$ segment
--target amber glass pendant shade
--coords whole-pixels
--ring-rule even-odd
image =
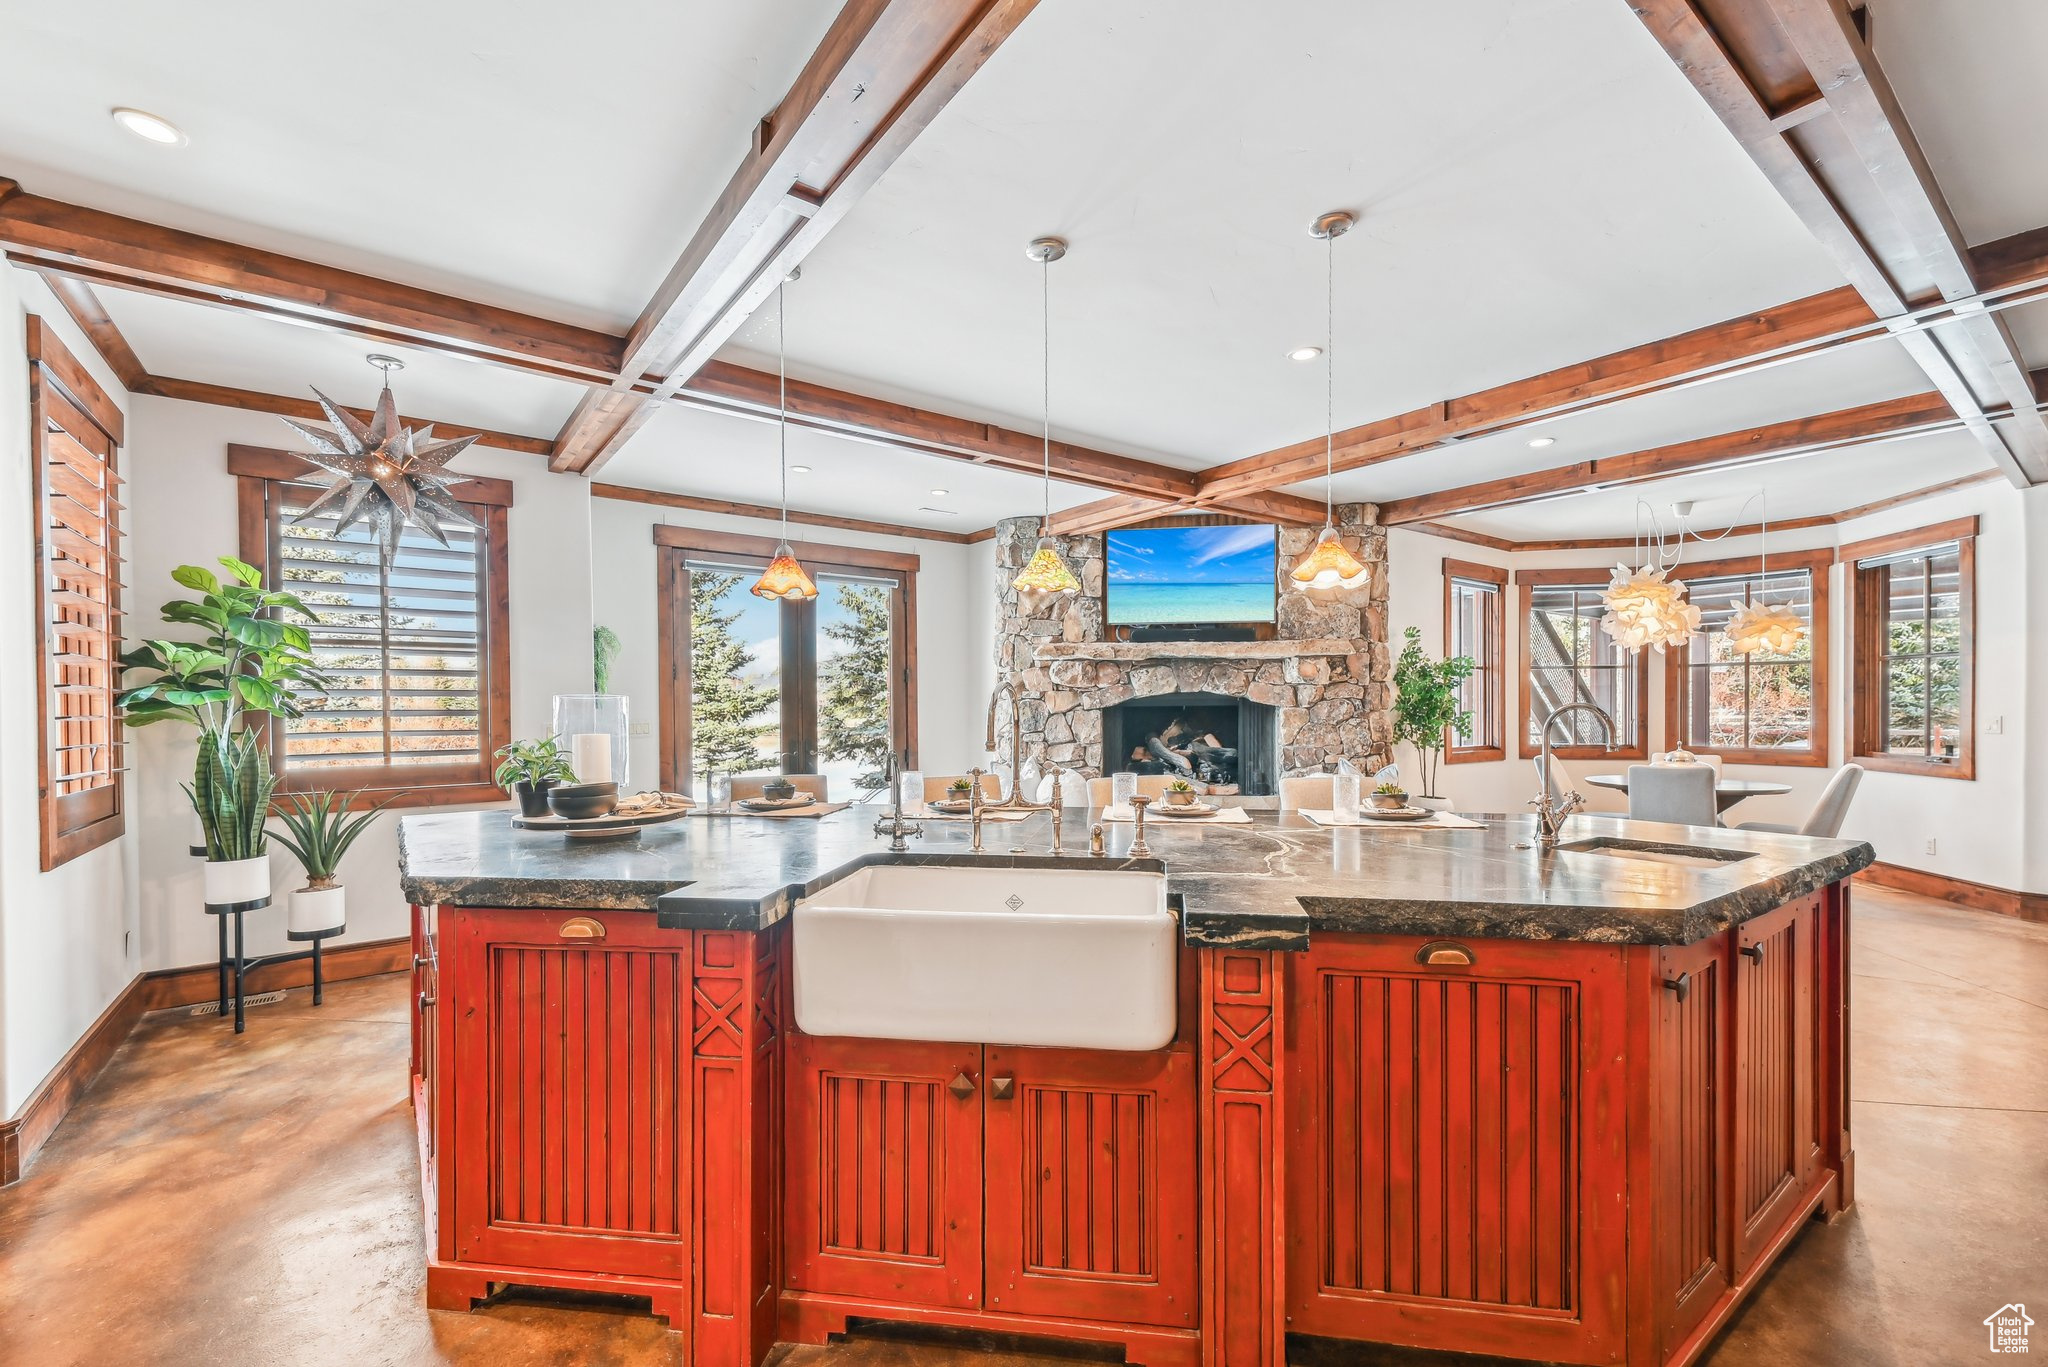
[[[1303,590],[1323,590],[1355,587],[1365,582],[1370,570],[1344,547],[1333,528],[1326,524],[1314,546],[1289,574],[1296,587]]]
[[[818,590],[796,559],[788,542],[778,544],[774,558],[750,591],[756,596],[769,599],[806,601],[816,599]]]
[[[1042,598],[1062,593],[1078,592],[1081,586],[1048,538],[1041,538],[1032,559],[1012,583],[1021,593],[1037,595]]]

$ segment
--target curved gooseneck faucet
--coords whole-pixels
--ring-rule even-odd
[[[1612,716],[1595,704],[1581,702],[1559,707],[1547,717],[1542,727],[1540,753],[1536,761],[1540,784],[1538,796],[1529,803],[1536,811],[1540,849],[1548,850],[1555,847],[1564,821],[1585,802],[1584,796],[1575,791],[1563,795],[1561,799],[1553,801],[1550,773],[1553,734],[1557,721],[1573,713],[1586,712],[1597,718],[1604,733],[1605,748],[1610,751],[1615,748],[1615,728]]]

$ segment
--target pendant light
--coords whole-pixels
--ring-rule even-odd
[[[817,597],[818,589],[795,558],[788,536],[788,492],[786,359],[784,343],[784,289],[788,281],[798,278],[798,272],[793,270],[777,287],[776,302],[779,402],[778,442],[781,491],[781,535],[773,557],[760,579],[751,588],[751,594],[767,599],[810,601]]]
[[[1788,656],[1808,634],[1790,602],[1771,604],[1765,596],[1768,585],[1767,566],[1768,513],[1766,491],[1759,491],[1758,498],[1764,500],[1760,525],[1759,577],[1755,601],[1733,604],[1735,611],[1724,628],[1724,637],[1729,650],[1739,654],[1766,653]]]
[[[1026,567],[1012,582],[1030,611],[1059,595],[1079,592],[1080,584],[1058,552],[1050,532],[1050,404],[1049,265],[1065,256],[1068,244],[1058,237],[1042,237],[1031,242],[1025,250],[1028,258],[1041,264],[1043,480],[1044,502],[1040,533],[1035,552]]]
[[[1326,520],[1314,546],[1289,574],[1296,587],[1304,592],[1359,587],[1369,578],[1370,570],[1343,545],[1334,528],[1334,405],[1333,398],[1334,240],[1352,228],[1356,218],[1348,212],[1336,211],[1319,216],[1310,229],[1312,235],[1326,242],[1326,329],[1324,351],[1326,378]]]
[[[1656,513],[1644,502],[1638,499],[1636,536],[1630,564],[1617,564],[1608,585],[1601,595],[1605,610],[1600,621],[1601,629],[1623,648],[1634,654],[1653,646],[1661,655],[1670,646],[1684,645],[1700,627],[1702,610],[1689,600],[1686,584],[1669,580],[1668,575],[1682,554],[1691,503],[1673,505],[1679,523],[1674,547],[1668,551]],[[1649,515],[1649,535],[1643,535],[1643,518]]]

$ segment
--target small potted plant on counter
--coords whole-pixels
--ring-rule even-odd
[[[1407,804],[1408,794],[1397,782],[1384,781],[1377,784],[1369,798],[1374,807],[1384,809],[1399,809]]]
[[[558,784],[576,782],[576,776],[557,739],[550,736],[513,742],[497,750],[494,756],[499,762],[494,777],[499,786],[514,796],[524,817],[533,818],[548,816],[548,790]]]
[[[226,580],[201,566],[183,565],[172,571],[173,580],[199,597],[166,602],[160,613],[165,623],[203,628],[198,643],[149,639],[120,657],[124,683],[140,670],[151,677],[123,688],[117,699],[126,726],[181,720],[200,732],[192,783],[182,786],[198,815],[206,859],[203,896],[209,905],[237,905],[266,900],[271,892],[265,828],[274,780],[266,744],[271,719],[301,717],[300,689],[324,690],[327,680],[314,664],[308,627],[278,618],[286,608],[313,622],[319,620],[296,595],[263,589],[261,571],[230,556],[218,561],[230,574]]]
[[[358,812],[350,810],[363,794],[292,794],[276,816],[286,829],[273,837],[298,859],[307,877],[306,886],[290,893],[286,929],[292,938],[311,938],[343,929],[346,915],[346,891],[337,878],[338,866],[348,850],[381,810],[383,801]]]
[[[1188,806],[1194,803],[1196,795],[1192,786],[1186,779],[1175,779],[1168,784],[1165,790],[1165,803],[1170,806]]]
[[[1404,633],[1405,645],[1393,669],[1395,741],[1407,741],[1417,752],[1422,792],[1417,803],[1436,809],[1448,809],[1449,801],[1436,791],[1443,753],[1451,732],[1468,739],[1472,730],[1472,715],[1459,706],[1458,687],[1475,672],[1473,661],[1464,655],[1440,661],[1429,658],[1420,645],[1420,629],[1410,626]]]
[[[967,800],[971,797],[972,783],[968,778],[963,777],[954,780],[949,784],[948,793],[949,797],[955,800]]]

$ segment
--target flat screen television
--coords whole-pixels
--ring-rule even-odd
[[[1206,625],[1274,622],[1276,615],[1277,533],[1273,525],[1224,525],[1191,527],[1112,530],[1106,536],[1105,621],[1112,626]]]

